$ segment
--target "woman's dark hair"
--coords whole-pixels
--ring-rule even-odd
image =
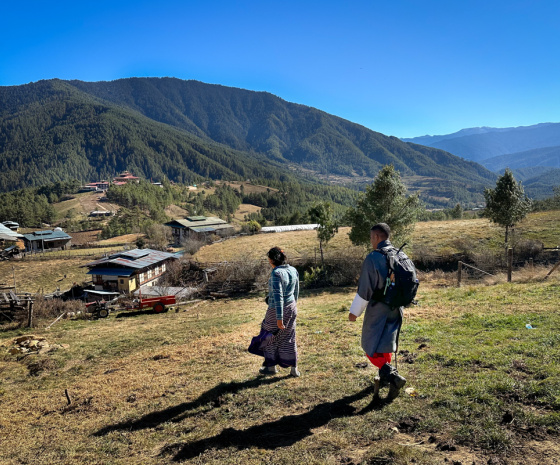
[[[267,254],[268,258],[270,258],[275,266],[277,266],[284,265],[287,261],[287,257],[283,250],[278,247],[272,247]]]

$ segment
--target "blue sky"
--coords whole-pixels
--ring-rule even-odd
[[[24,0],[4,2],[0,8],[3,21],[0,30],[0,86],[9,86],[53,78],[95,81],[140,76],[169,76],[274,93],[285,100],[312,106],[391,136],[403,137],[451,133],[463,128],[481,126],[505,127],[530,125],[545,122],[560,122],[560,2],[556,0],[468,0],[426,0],[220,1],[161,0],[155,1]]]

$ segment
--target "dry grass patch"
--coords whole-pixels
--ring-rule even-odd
[[[273,192],[278,192],[278,189],[260,185],[256,185],[248,182],[238,182],[220,181],[216,181],[216,184],[219,185],[223,182],[224,183],[235,189],[240,190],[242,184],[243,186],[244,192],[248,194],[251,193],[262,193],[270,191]]]
[[[194,258],[202,262],[214,262],[228,260],[234,260],[241,255],[249,256],[254,259],[264,259],[266,254],[271,247],[280,246],[285,250],[289,258],[316,257],[320,260],[317,232],[313,231],[299,231],[276,233],[264,233],[247,236],[236,237],[220,243],[207,245],[199,250]],[[353,247],[348,237],[349,227],[339,228],[338,234],[329,242],[327,252],[343,251]]]
[[[447,256],[486,244],[481,251],[482,256],[485,250],[493,251],[502,245],[504,229],[486,219],[458,220],[422,222],[417,223],[413,234],[412,247],[405,249],[412,257],[437,256]],[[262,258],[270,248],[277,245],[283,247],[287,252],[289,257],[298,258],[306,258],[318,256],[318,243],[316,231],[298,231],[281,233],[258,234],[251,236],[236,237],[224,242],[205,246],[194,257],[202,262],[213,262],[227,260],[235,260],[236,256],[248,254],[255,258]],[[546,247],[556,246],[560,235],[560,212],[531,213],[517,228],[516,237],[543,241]],[[329,244],[327,251],[338,253],[354,247],[348,237],[350,227],[343,227]]]
[[[142,233],[134,233],[113,237],[108,239],[102,240],[97,243],[100,245],[123,244],[131,244],[135,242],[140,238],[146,235]]]
[[[72,238],[71,242],[73,246],[76,245],[91,244],[96,242],[98,237],[102,230],[100,229],[95,229],[95,230],[75,232],[70,233]]]
[[[165,214],[170,217],[175,219],[179,219],[186,218],[188,215],[188,211],[176,205],[169,205],[169,206],[165,208]]]
[[[234,219],[241,222],[245,220],[245,216],[250,214],[252,213],[256,213],[260,212],[262,208],[251,204],[241,204],[233,215]]]
[[[51,293],[58,288],[65,290],[70,288],[74,282],[80,283],[91,280],[86,273],[88,269],[80,267],[93,260],[93,257],[80,257],[78,258],[71,258],[42,260],[6,261],[0,262],[0,282],[13,286],[13,274],[15,273],[16,286],[18,292],[41,293]]]

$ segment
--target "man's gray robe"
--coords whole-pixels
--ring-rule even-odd
[[[371,252],[363,262],[357,293],[360,298],[368,302],[365,312],[363,324],[361,345],[367,355],[371,356],[375,353],[390,353],[396,351],[398,331],[402,320],[402,308],[392,309],[384,303],[371,301],[375,289],[382,289],[385,285],[387,274],[387,261],[385,256],[378,252]],[[391,242],[387,240],[379,243],[378,248],[390,246]],[[353,314],[359,313],[350,309]]]

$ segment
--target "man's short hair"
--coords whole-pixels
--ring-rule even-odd
[[[386,237],[388,239],[390,236],[391,231],[389,226],[385,223],[378,223],[373,226],[372,226],[370,231],[372,232],[376,232],[381,235]]]

